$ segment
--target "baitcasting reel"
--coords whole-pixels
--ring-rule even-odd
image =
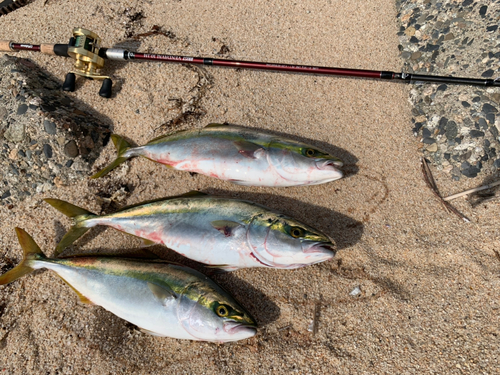
[[[111,97],[112,82],[109,76],[100,75],[98,71],[104,67],[104,59],[99,55],[100,47],[100,39],[98,35],[88,30],[81,28],[74,28],[73,35],[68,44],[67,55],[75,59],[74,70],[66,75],[62,88],[65,91],[74,91],[75,87],[76,75],[91,79],[103,80],[99,95],[106,98]]]

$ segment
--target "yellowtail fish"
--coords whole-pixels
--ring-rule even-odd
[[[133,147],[118,135],[112,135],[112,139],[117,149],[118,155],[117,160],[91,177],[96,178],[103,176],[131,157],[141,156],[179,170],[194,172],[223,180],[227,180],[240,185],[282,187],[322,184],[342,178],[343,174],[339,168],[344,165],[341,160],[313,146],[260,131],[238,126],[211,124],[202,129],[189,130],[159,137],[140,147]]]
[[[213,342],[225,342],[241,340],[251,337],[256,334],[256,322],[229,294],[207,277],[189,268],[169,263],[107,257],[78,257],[62,259],[47,258],[34,241],[23,229],[16,228],[17,235],[24,252],[24,258],[20,264],[0,277],[0,285],[7,284],[34,270],[44,268],[52,270],[68,284],[77,294],[82,302],[101,306],[121,318],[138,326],[142,331],[157,336]]]
[[[331,259],[335,254],[335,247],[332,240],[324,234],[298,221],[263,206],[248,201],[211,196],[200,192],[191,192],[181,196],[166,198],[129,207],[108,215],[98,216],[87,210],[57,199],[44,199],[53,207],[75,220],[75,224],[62,239],[55,249],[57,255],[92,227],[100,225],[109,226],[121,231],[155,243],[162,244],[190,259],[229,271],[247,267],[297,268]]]

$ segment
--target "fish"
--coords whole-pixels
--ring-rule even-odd
[[[315,229],[292,218],[268,208],[249,201],[213,196],[198,191],[194,191],[181,195],[142,203],[124,208],[114,213],[99,216],[87,210],[58,199],[46,198],[46,202],[64,214],[73,218],[75,223],[63,237],[55,249],[57,255],[91,228],[100,225],[107,226],[143,239],[149,244],[162,244],[188,258],[221,270],[232,271],[242,268],[261,267],[292,269],[329,260],[335,255],[335,246],[332,239]]]
[[[247,186],[285,187],[322,184],[340,179],[344,176],[340,168],[344,165],[341,160],[318,148],[298,141],[282,138],[264,131],[232,125],[209,124],[205,128],[178,132],[158,137],[142,146],[134,147],[123,138],[113,133],[111,137],[117,150],[118,157],[109,165],[92,176],[92,178],[102,177],[131,157],[141,156],[175,169],[192,172]]]
[[[98,305],[119,317],[137,326],[141,331],[155,336],[221,343],[246,339],[255,335],[258,329],[255,319],[224,290],[206,276],[190,268],[168,262],[110,257],[92,257],[50,258],[46,257],[31,236],[21,228],[15,228],[24,256],[20,264],[0,277],[0,285],[8,284],[36,269],[48,269],[54,272],[75,291],[82,303]]]

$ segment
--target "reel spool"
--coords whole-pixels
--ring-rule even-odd
[[[68,44],[67,55],[75,59],[74,70],[66,75],[66,78],[62,88],[65,91],[74,91],[75,87],[76,75],[91,79],[103,80],[99,94],[101,97],[110,98],[112,91],[112,82],[109,76],[100,75],[99,72],[104,66],[104,59],[99,55],[100,49],[100,39],[98,35],[88,30],[81,28],[74,28],[73,35]]]

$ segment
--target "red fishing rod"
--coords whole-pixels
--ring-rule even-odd
[[[0,41],[0,51],[17,51],[22,50],[39,51],[43,53],[76,58],[75,69],[67,75],[62,89],[66,91],[75,91],[75,74],[92,79],[102,79],[103,83],[99,94],[108,99],[111,95],[111,89],[112,83],[110,77],[97,74],[104,65],[104,59],[125,61],[133,60],[160,61],[174,63],[185,63],[203,65],[290,72],[355,77],[412,82],[420,81],[425,82],[472,85],[490,87],[500,87],[500,80],[427,75],[381,71],[314,66],[230,60],[208,58],[132,52],[123,49],[113,48],[99,48],[100,38],[92,32],[81,28],[74,28],[73,35],[68,44],[46,44],[36,45],[15,43],[7,41]]]

